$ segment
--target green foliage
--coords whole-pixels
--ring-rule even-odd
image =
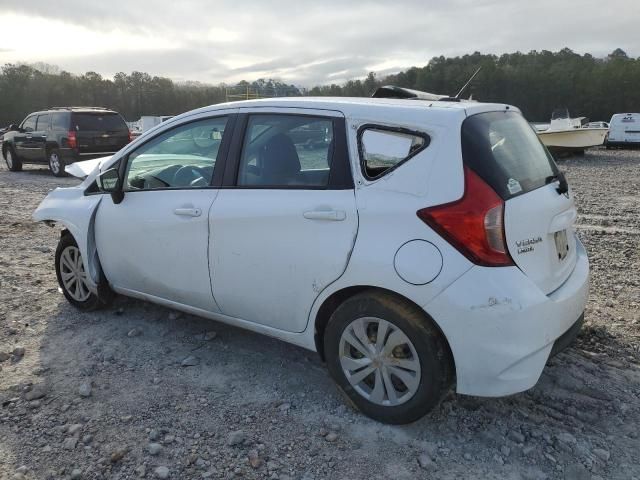
[[[135,71],[128,75],[122,72],[118,73],[111,79],[107,79],[95,72],[90,72],[77,76],[48,65],[23,65],[7,64],[0,68],[0,125],[4,126],[10,123],[19,123],[29,113],[55,106],[98,106],[111,108],[121,113],[129,121],[138,120],[143,115],[173,115],[204,106],[226,101],[227,88],[224,84],[210,85],[196,82],[176,83],[169,79]],[[298,88],[277,81],[261,79],[251,83],[243,82],[252,92],[262,96],[302,95]]]
[[[630,111],[640,111],[640,59],[629,58],[623,50],[617,49],[604,59],[598,59],[589,54],[580,55],[567,48],[557,52],[543,51],[532,51],[526,54],[518,52],[499,56],[476,53],[453,58],[435,57],[425,67],[412,69],[386,78],[384,83],[436,93],[454,95],[479,65],[482,70],[464,95],[481,101],[512,104],[520,108],[528,119],[538,121],[548,121],[554,108],[567,106],[572,116],[585,116],[595,120],[609,120],[612,114]]]
[[[316,86],[307,91],[272,79],[260,79],[253,82],[241,82],[242,87],[233,91],[237,94],[245,90],[255,96],[370,96],[378,86],[390,84],[434,93],[454,95],[479,65],[483,69],[463,96],[483,101],[513,104],[519,107],[530,120],[545,121],[556,107],[567,106],[572,116],[586,116],[595,120],[608,120],[613,113],[640,111],[640,59],[629,58],[622,49],[617,49],[605,58],[596,58],[589,54],[580,55],[567,48],[557,52],[543,51],[519,52],[500,55],[484,55],[478,52],[453,58],[433,57],[426,66],[417,67],[380,79],[372,72],[363,80],[350,80],[345,83]],[[227,88],[224,84],[210,85],[196,82],[176,83],[169,79],[141,72],[119,73],[109,80],[94,71],[77,76],[45,64],[29,65],[6,64],[0,70],[0,125],[21,121],[30,112],[53,106],[88,105],[113,108],[123,114],[127,120],[136,120],[142,115],[172,115],[207,105],[227,101]]]

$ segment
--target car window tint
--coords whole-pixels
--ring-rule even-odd
[[[129,129],[121,116],[116,113],[73,113],[72,120],[73,127],[78,131],[123,131]]]
[[[430,137],[421,133],[383,127],[371,126],[361,130],[358,137],[360,155],[363,172],[367,178],[373,179],[381,176],[391,169],[396,167],[428,146]]]
[[[68,130],[69,126],[68,121],[68,113],[58,112],[60,113],[51,113],[51,126],[52,130]]]
[[[470,116],[462,124],[462,152],[464,162],[486,182],[505,200],[517,195],[526,193],[545,185],[550,177],[554,177],[558,171],[553,159],[536,134],[521,114],[514,112],[488,112]]]
[[[227,117],[218,117],[190,123],[165,132],[139,148],[130,154],[126,177],[126,190],[147,190],[171,188],[200,188],[210,185],[216,161],[225,130]]]
[[[290,187],[324,187],[328,186],[333,148],[333,120],[328,118],[296,115],[276,115],[260,114],[249,117],[238,174],[238,185],[281,188]]]
[[[23,124],[22,125],[22,129],[26,132],[31,132],[35,130],[36,122],[36,117],[37,116],[33,115],[24,120]]]
[[[44,114],[46,115],[39,115],[37,118],[36,130],[40,131],[49,129],[49,114]]]

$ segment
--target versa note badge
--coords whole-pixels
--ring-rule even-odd
[[[529,253],[534,251],[534,245],[542,242],[542,237],[533,238],[517,241],[516,240],[516,245],[518,249],[517,252],[519,254]]]

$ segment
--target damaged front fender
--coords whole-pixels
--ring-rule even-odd
[[[32,214],[33,221],[41,221],[51,224],[52,222],[61,224],[73,235],[81,253],[85,270],[88,274],[88,287],[96,294],[101,273],[93,231],[94,218],[98,206],[104,195],[85,195],[86,185],[83,184],[68,188],[57,188],[48,194]]]

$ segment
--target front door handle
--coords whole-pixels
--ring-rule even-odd
[[[202,210],[199,208],[177,208],[173,211],[175,215],[192,217],[198,217],[202,214]]]
[[[308,211],[303,213],[304,218],[312,220],[340,221],[345,220],[346,216],[346,212],[338,210],[319,210],[315,211]]]

